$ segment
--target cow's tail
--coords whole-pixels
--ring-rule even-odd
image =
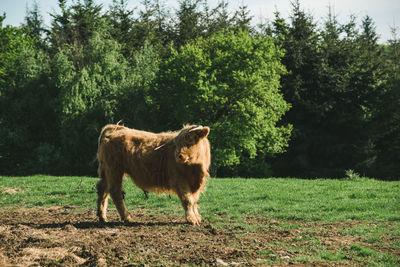
[[[109,127],[112,125],[105,125],[107,126],[103,127],[100,133],[98,140],[98,149],[99,149],[105,138],[106,131],[107,133],[109,129]]]
[[[109,124],[103,127],[99,136],[98,141],[98,149],[103,142],[104,144],[104,142],[107,137],[107,135],[115,131],[115,130],[119,130],[125,128],[122,124],[121,126],[120,123],[121,121],[116,124]]]
[[[98,141],[97,157],[98,163],[98,171],[97,169],[98,177],[101,179],[105,179],[105,174],[103,158],[104,157],[102,152],[101,152],[103,148],[102,149],[102,144],[104,143],[106,132],[108,131],[109,127],[109,125],[105,125],[107,126],[103,127],[99,136]]]
[[[100,133],[98,140],[97,161],[98,159],[98,176],[102,179],[106,178],[105,177],[105,173],[104,166],[105,162],[104,161],[104,156],[106,155],[102,155],[105,153],[103,146],[104,144],[108,142],[109,138],[109,134],[115,131],[116,130],[124,128],[124,126],[119,125],[120,121],[116,124],[109,124],[103,127]]]

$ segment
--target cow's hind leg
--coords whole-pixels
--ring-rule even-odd
[[[114,174],[111,176],[113,180],[112,181],[110,189],[111,197],[113,201],[122,220],[126,222],[131,222],[133,221],[129,213],[126,208],[125,204],[124,203],[124,193],[122,187],[123,174]]]
[[[97,215],[99,218],[100,223],[102,223],[107,222],[107,218],[106,215],[108,202],[109,194],[107,186],[107,182],[105,178],[101,177],[100,181],[97,184],[97,192],[98,196],[97,203]]]

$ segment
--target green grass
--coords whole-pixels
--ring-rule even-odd
[[[324,179],[314,180],[285,179],[281,178],[273,178],[269,179],[215,179],[210,181],[206,194],[200,200],[202,209],[213,214],[224,214],[235,217],[239,214],[254,214],[267,216],[272,218],[289,220],[310,220],[339,221],[348,219],[361,220],[400,221],[400,182],[384,182],[371,179],[347,180],[328,180]]]
[[[290,179],[286,178],[254,179],[230,178],[232,179],[210,179],[206,191],[200,198],[199,204],[203,215],[212,221],[224,218],[240,221],[243,216],[263,216],[269,218],[288,220],[312,220],[333,222],[351,219],[365,221],[400,221],[400,182],[388,182],[371,179],[343,180],[329,180],[325,179],[311,180]],[[0,177],[0,192],[7,188],[15,189],[17,193],[13,194],[2,193],[0,197],[0,206],[18,206],[33,207],[37,206],[72,205],[86,208],[95,209],[96,201],[96,178],[82,177],[60,177],[38,175],[29,177]],[[181,207],[178,199],[173,195],[170,199],[167,195],[158,196],[154,194],[149,194],[149,199],[145,200],[142,192],[127,178],[124,183],[126,193],[126,204],[130,210],[138,206],[169,213],[181,213]]]
[[[265,230],[298,233],[287,240],[273,241],[266,243],[266,247],[258,251],[259,259],[265,264],[273,264],[288,261],[304,263],[319,262],[349,263],[356,265],[385,266],[397,266],[400,262],[399,256],[400,246],[400,182],[396,181],[388,182],[365,178],[334,180],[323,179],[309,180],[282,178],[256,179],[229,178],[231,179],[210,179],[206,190],[199,200],[200,211],[204,218],[213,224],[216,229],[231,231],[238,227],[243,230],[237,237],[246,237],[246,233],[259,232]],[[43,206],[75,206],[83,209],[96,209],[96,184],[99,179],[86,177],[60,177],[37,175],[29,177],[0,177],[0,208],[26,207],[31,208]],[[180,216],[183,212],[179,200],[174,196],[149,194],[149,199],[145,200],[143,192],[126,179],[124,185],[126,193],[126,204],[129,210],[137,208],[145,208],[148,213],[156,215],[165,214]],[[248,219],[262,217],[266,222],[277,221],[271,225],[255,224],[247,224]],[[275,252],[285,250],[295,255],[289,259],[282,258]],[[326,243],[332,233],[337,238],[341,238],[344,243],[339,242],[332,244]],[[114,209],[112,203],[109,208]]]

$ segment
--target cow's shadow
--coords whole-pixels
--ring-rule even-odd
[[[131,222],[129,223],[117,221],[115,222],[100,223],[97,221],[73,222],[67,221],[66,222],[52,223],[37,224],[33,223],[20,223],[23,225],[38,229],[54,229],[59,228],[69,230],[71,226],[77,229],[104,229],[109,228],[130,227],[142,227],[165,226],[171,226],[184,225],[189,223],[183,222]]]
[[[114,222],[101,223],[97,222],[84,222],[72,223],[73,226],[79,229],[100,228],[110,228],[123,227],[121,226],[128,227],[141,227],[146,226],[144,227],[161,226],[168,226],[181,225],[188,224],[185,222],[128,222],[130,223],[124,222],[116,221]]]

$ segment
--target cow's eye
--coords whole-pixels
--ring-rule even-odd
[[[183,157],[180,153],[178,157],[179,159],[183,159]]]

